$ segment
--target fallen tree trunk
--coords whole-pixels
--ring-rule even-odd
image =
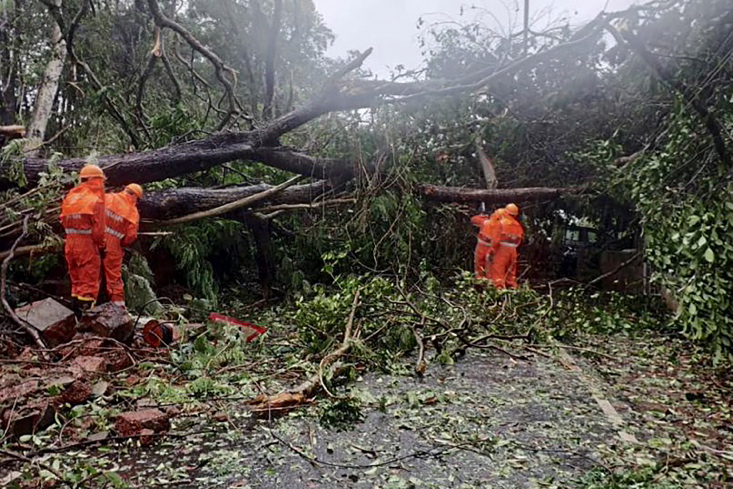
[[[283,147],[258,147],[249,141],[254,137],[254,133],[219,133],[204,139],[168,146],[160,149],[126,154],[109,155],[99,158],[98,164],[104,169],[109,187],[134,183],[144,184],[210,169],[225,163],[240,160],[260,162],[272,167],[314,178],[339,180],[352,178],[354,174],[353,166],[349,163],[334,159],[317,158]],[[27,158],[24,162],[24,171],[29,186],[35,186],[41,177],[41,173],[48,171],[48,159]],[[66,173],[77,172],[88,162],[83,158],[74,158],[59,161],[56,165]],[[17,186],[6,176],[0,173],[0,191]]]
[[[522,202],[533,200],[554,199],[566,194],[578,193],[578,189],[572,188],[560,188],[534,187],[510,189],[478,189],[440,186],[428,184],[422,184],[417,187],[420,194],[429,200],[440,202],[454,202],[458,203],[479,202],[493,203]]]
[[[264,192],[275,186],[266,184],[260,184],[251,186],[220,189],[192,188],[178,188],[149,193],[140,201],[139,206],[141,217],[151,220],[167,220],[196,212],[201,212],[214,208]],[[307,204],[332,188],[327,182],[322,180],[311,184],[295,185],[285,189],[264,201],[269,205],[280,204]]]

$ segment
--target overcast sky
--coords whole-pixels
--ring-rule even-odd
[[[408,68],[418,68],[422,59],[418,43],[419,31],[416,23],[421,16],[428,23],[451,21],[463,22],[481,16],[482,20],[495,26],[500,23],[504,28],[513,25],[521,30],[524,0],[519,0],[520,9],[514,0],[314,0],[315,5],[323,16],[326,24],[336,34],[336,41],[329,52],[330,56],[343,56],[350,50],[362,50],[373,46],[374,52],[364,65],[382,77],[387,76],[392,68],[400,64]],[[593,18],[602,10],[617,11],[642,2],[635,0],[530,0],[530,21],[536,29],[541,29],[548,19],[566,18],[572,25],[581,24]],[[463,6],[464,16],[459,15]]]

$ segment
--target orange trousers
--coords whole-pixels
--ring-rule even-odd
[[[72,286],[72,296],[85,301],[96,301],[99,293],[100,281],[100,272],[101,260],[98,248],[90,235],[71,234],[66,236],[65,247],[65,255],[69,270]]]
[[[124,257],[124,250],[122,247],[120,239],[105,233],[106,245],[106,256],[104,260],[104,267],[107,293],[109,297],[109,301],[121,305],[125,305],[124,281],[123,282],[121,269]]]
[[[513,247],[505,246],[500,245],[496,251],[491,262],[490,271],[490,278],[494,287],[498,289],[509,288],[517,288],[516,278],[517,264],[517,248]]]
[[[487,264],[490,258],[491,247],[479,242],[476,246],[474,254],[474,259],[475,279],[485,279],[489,278],[488,274],[489,270]]]

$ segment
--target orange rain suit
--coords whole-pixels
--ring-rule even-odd
[[[124,191],[105,195],[106,215],[106,224],[105,236],[107,252],[104,262],[106,285],[109,300],[118,305],[125,306],[124,286],[121,269],[124,256],[124,246],[128,246],[136,240],[139,226],[139,215],[136,205],[135,197]]]
[[[105,225],[104,190],[104,180],[95,178],[84,182],[70,191],[64,199],[61,208],[61,221],[66,233],[65,248],[65,255],[68,266],[72,284],[72,297],[82,301],[95,302],[99,293],[101,260],[99,251],[105,247],[104,235]]]
[[[495,233],[494,229],[498,224],[500,219],[506,211],[502,208],[497,210],[489,216],[483,214],[471,217],[471,224],[479,228],[479,232],[477,236],[477,244],[474,253],[474,267],[476,279],[489,279],[488,273],[489,269],[488,265],[492,258],[492,250],[491,239],[492,233]]]
[[[507,213],[505,213],[493,230],[491,238],[493,253],[493,258],[490,268],[490,278],[495,288],[502,289],[506,287],[511,288],[516,288],[517,284],[516,280],[517,260],[517,247],[521,244],[524,232],[520,223],[512,216]]]

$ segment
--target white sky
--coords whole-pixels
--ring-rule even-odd
[[[427,23],[472,20],[479,14],[485,22],[494,25],[500,24],[504,27],[515,25],[515,30],[521,30],[524,0],[313,0],[317,8],[324,18],[326,25],[336,34],[336,40],[328,54],[335,57],[344,56],[350,50],[362,50],[373,46],[374,52],[367,60],[365,66],[381,77],[386,77],[395,66],[401,64],[408,68],[420,67],[422,59],[418,43],[419,31],[417,27],[418,18],[422,16]],[[633,4],[643,3],[637,0],[530,0],[530,22],[537,31],[551,19],[565,18],[573,25],[581,24],[591,19],[603,10],[610,11],[622,10]],[[460,12],[463,6],[465,14],[462,18]],[[473,5],[480,9],[471,9]]]

